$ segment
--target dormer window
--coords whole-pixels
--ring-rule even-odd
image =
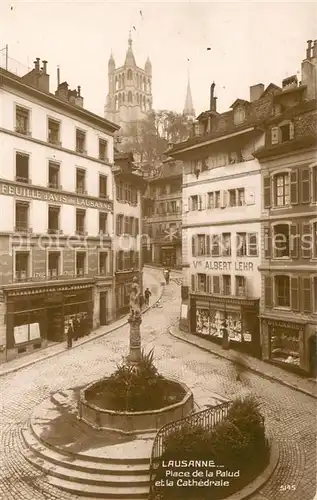
[[[276,127],[272,127],[271,132],[271,141],[272,145],[280,143],[284,143],[290,141],[294,139],[294,126],[292,122],[288,121],[287,122],[283,122]]]
[[[234,111],[234,124],[236,125],[240,124],[244,122],[246,117],[245,108],[241,106],[238,106]]]

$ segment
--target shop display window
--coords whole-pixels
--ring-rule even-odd
[[[298,331],[289,329],[285,327],[273,327],[270,334],[271,356],[272,361],[281,362],[297,366],[299,366],[300,361],[299,358],[299,344]]]

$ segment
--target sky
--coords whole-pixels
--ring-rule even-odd
[[[220,112],[227,111],[236,98],[249,99],[249,86],[259,83],[268,84],[272,82],[280,85],[283,78],[297,73],[300,80],[301,62],[304,58],[308,39],[317,39],[317,2],[193,2],[119,2],[94,1],[84,2],[59,0],[34,2],[25,0],[15,1],[0,0],[0,50],[8,45],[9,69],[23,75],[36,57],[47,60],[52,92],[56,90],[57,66],[60,66],[61,81],[67,81],[71,88],[81,85],[85,108],[102,115],[108,89],[108,60],[112,50],[117,66],[123,65],[128,44],[128,33],[132,31],[133,49],[137,65],[143,68],[147,55],[151,59],[153,75],[152,88],[154,109],[169,109],[179,112],[183,111],[189,72],[194,106],[197,115],[209,107],[209,86],[214,81],[216,85],[217,107]],[[0,54],[0,65],[4,66],[5,59],[3,50]]]

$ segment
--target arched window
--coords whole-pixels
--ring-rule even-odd
[[[122,84],[121,75],[119,75],[119,88],[121,89]]]
[[[143,106],[142,97],[140,94],[139,98],[140,97],[139,101],[141,102],[139,102],[140,106],[140,110],[143,111]]]
[[[116,76],[115,83],[115,90],[118,90],[118,79]]]
[[[119,108],[121,105],[122,101],[122,97],[121,92],[118,97],[119,103]]]
[[[132,103],[132,93],[130,90],[128,93],[128,102],[131,103]]]
[[[139,95],[137,92],[136,96],[137,104],[139,104]]]
[[[128,80],[132,80],[132,71],[130,68],[127,73],[127,78]]]
[[[125,100],[125,94],[123,91],[122,96],[122,101],[124,104]]]
[[[147,85],[147,89],[149,93],[151,90],[151,83],[149,78],[148,80]]]
[[[145,112],[146,110],[146,100],[144,95],[143,97],[143,106]]]
[[[125,84],[125,77],[123,73],[122,75],[122,84],[123,88]]]
[[[118,108],[118,98],[116,95],[115,100],[115,109],[117,112]]]
[[[139,74],[137,74],[136,77],[136,84],[139,89]]]
[[[143,90],[146,91],[146,81],[144,76],[143,81]]]

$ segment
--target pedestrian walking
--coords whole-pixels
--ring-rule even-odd
[[[146,288],[145,293],[144,291],[145,305],[148,306],[149,306],[149,299],[151,295],[151,290],[150,292],[149,288]]]
[[[68,326],[67,333],[67,347],[68,349],[72,348],[73,334],[73,329],[71,321]]]
[[[170,271],[169,269],[165,269],[163,275],[164,273],[164,276],[166,284],[167,285],[169,284],[170,276]]]

